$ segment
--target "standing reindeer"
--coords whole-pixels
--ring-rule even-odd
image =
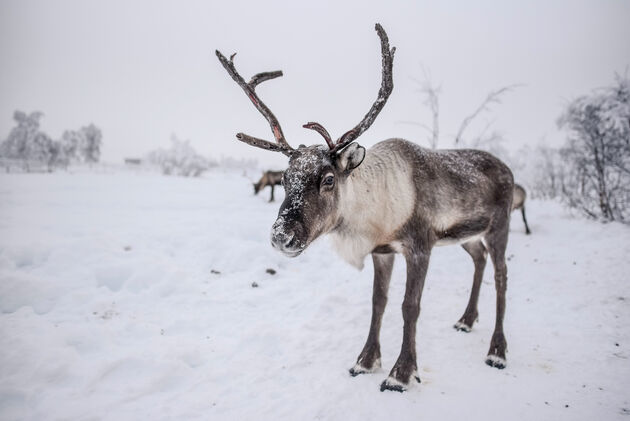
[[[531,234],[531,232],[526,219],[525,210],[525,203],[527,195],[525,190],[522,186],[518,184],[514,184],[513,197],[512,207],[512,211],[519,209],[521,210],[522,216],[525,226],[527,235]]]
[[[488,252],[495,267],[496,303],[496,322],[486,363],[500,369],[505,367],[506,341],[503,330],[507,276],[505,257],[512,200],[513,176],[508,167],[492,155],[477,150],[428,150],[401,139],[391,139],[380,142],[368,150],[354,142],[373,122],[384,106],[393,88],[392,70],[395,48],[390,49],[387,35],[380,25],[375,26],[380,39],[382,58],[382,80],[377,99],[360,123],[334,142],[325,127],[317,123],[307,123],[304,127],[314,130],[324,137],[327,146],[315,145],[293,148],[287,143],[277,119],[256,94],[255,87],[263,81],[282,76],[281,71],[256,74],[248,84],[235,69],[232,56],[229,60],[217,50],[216,54],[223,66],[269,123],[276,143],[237,133],[237,139],[250,145],[289,156],[289,165],[284,174],[283,182],[286,195],[271,231],[271,245],[289,257],[299,256],[317,237],[327,233],[331,235],[337,252],[349,263],[361,269],[366,256],[371,254],[374,266],[374,281],[371,324],[366,343],[349,373],[353,376],[374,371],[381,362],[379,333],[394,261],[395,253],[402,253],[407,263],[406,291],[402,307],[404,330],[400,354],[387,379],[382,382],[381,390],[405,391],[413,378],[419,382],[416,357],[416,327],[425,277],[432,248],[437,245],[460,244],[472,256],[475,266],[473,287],[467,309],[454,327],[468,332],[477,318],[477,300]]]
[[[254,194],[257,195],[264,187],[269,186],[271,187],[271,196],[269,202],[274,202],[274,189],[276,185],[281,185],[283,175],[283,171],[265,171],[259,181],[253,184],[254,190]]]

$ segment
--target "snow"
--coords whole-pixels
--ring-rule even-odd
[[[473,273],[472,261],[459,246],[434,249],[424,292],[418,330],[418,370],[422,381],[403,393],[378,391],[397,357],[402,338],[402,306],[405,266],[397,257],[381,334],[382,366],[373,373],[351,377],[347,370],[353,366],[368,334],[371,306],[372,268],[358,272],[335,256],[327,240],[316,241],[300,256],[291,260],[271,248],[268,236],[279,206],[266,203],[266,195],[252,196],[250,181],[238,173],[209,173],[203,178],[187,179],[118,170],[113,173],[0,174],[0,420],[169,420],[307,420],[430,419],[451,420],[556,420],[627,419],[630,412],[630,229],[617,223],[603,224],[569,216],[554,202],[529,201],[526,206],[533,234],[526,237],[520,215],[514,212],[508,250],[509,281],[505,327],[508,343],[507,368],[498,371],[484,364],[494,324],[494,292],[492,266],[486,268],[479,305],[480,319],[469,334],[452,329],[466,306]]]

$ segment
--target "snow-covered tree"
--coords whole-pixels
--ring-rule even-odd
[[[567,169],[559,149],[548,146],[544,141],[536,146],[525,145],[510,155],[510,160],[507,161],[514,174],[515,180],[524,185],[528,188],[528,195],[535,198],[550,199],[560,197],[562,189],[566,182],[567,174]]]
[[[566,129],[569,135],[568,140],[561,153],[568,166],[569,175],[563,188],[563,197],[570,206],[578,209],[588,216],[605,220],[618,220],[626,223],[630,222],[630,80],[626,77],[617,76],[614,85],[594,91],[589,95],[582,96],[570,102],[558,121],[559,126]]]
[[[43,115],[41,112],[33,112],[29,114],[18,110],[14,112],[13,118],[17,124],[10,132],[8,136],[2,143],[0,147],[0,155],[5,158],[20,160],[25,161],[29,158],[29,153],[34,150],[38,149],[34,144],[41,133],[39,132],[40,120]]]
[[[67,130],[63,132],[62,137],[60,141],[63,152],[68,161],[92,163],[98,162],[100,158],[100,150],[102,143],[102,131],[92,123],[77,130]]]
[[[82,141],[79,146],[81,157],[82,155],[84,161],[88,163],[94,163],[99,161],[100,157],[100,149],[102,141],[102,134],[100,129],[93,124],[83,127],[79,131]]]
[[[42,132],[38,131],[35,135],[33,139],[27,145],[27,150],[26,155],[28,159],[36,162],[43,163],[48,163],[51,153],[51,149],[53,141],[50,136]]]
[[[83,136],[83,132],[74,130],[67,130],[63,132],[61,140],[61,144],[65,154],[70,161],[79,162],[81,161],[80,149],[84,142]]]
[[[197,177],[212,166],[213,164],[195,151],[188,140],[184,141],[179,140],[175,135],[171,135],[171,146],[168,150],[160,149],[150,152],[147,156],[147,161],[160,167],[164,175],[178,175],[188,177],[188,176]]]
[[[40,123],[43,113],[37,111],[29,114],[18,110],[14,112],[14,119],[17,124],[11,131],[6,139],[0,145],[0,157],[10,161],[19,161],[25,170],[29,172],[31,164],[45,165],[50,172],[56,167],[67,167],[70,161],[94,163],[100,159],[100,149],[102,142],[102,135],[100,129],[93,124],[83,127],[78,131],[66,130],[60,140],[54,140],[40,129]]]
[[[57,141],[53,140],[49,146],[49,152],[47,166],[48,164],[48,170],[51,171],[55,168],[62,167],[66,169],[70,162],[70,159],[66,152],[66,150],[62,141]]]

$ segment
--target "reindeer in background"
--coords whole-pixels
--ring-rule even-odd
[[[430,150],[401,139],[384,140],[367,150],[354,141],[373,124],[393,90],[392,70],[395,48],[390,49],[387,35],[380,25],[375,26],[380,39],[382,60],[382,80],[377,99],[359,124],[334,141],[322,124],[312,122],[303,126],[322,135],[328,146],[318,145],[291,147],[287,142],[277,119],[255,92],[256,85],[264,81],[282,76],[282,71],[259,73],[246,83],[235,68],[232,55],[229,60],[217,50],[217,56],[223,66],[269,123],[276,143],[238,133],[237,139],[252,146],[283,153],[290,160],[283,177],[285,197],[271,231],[271,245],[288,257],[298,256],[317,238],[324,234],[330,234],[336,250],[348,263],[362,269],[366,255],[371,255],[374,266],[374,279],[371,323],[366,343],[350,371],[352,376],[375,371],[381,364],[379,336],[395,255],[403,254],[407,265],[406,291],[402,307],[404,326],[401,352],[387,378],[381,383],[381,390],[405,391],[413,379],[419,382],[416,352],[416,327],[424,283],[432,248],[439,245],[460,244],[472,256],[475,266],[473,288],[466,311],[454,327],[469,332],[477,318],[477,300],[487,255],[491,257],[495,269],[496,303],[496,322],[485,364],[501,369],[506,366],[505,356],[507,345],[503,329],[507,275],[505,258],[514,179],[509,168],[489,153],[475,150]]]
[[[512,211],[519,209],[521,210],[523,220],[526,230],[527,235],[531,234],[531,232],[526,219],[525,210],[525,203],[527,195],[525,190],[520,184],[515,184],[514,186],[512,207]]]
[[[269,202],[274,202],[274,189],[276,185],[281,185],[282,181],[283,171],[265,171],[259,181],[253,184],[254,190],[254,194],[256,195],[267,186],[271,186],[271,194]]]

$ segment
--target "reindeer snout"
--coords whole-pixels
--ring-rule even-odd
[[[274,248],[278,248],[282,250],[289,246],[295,236],[294,230],[293,232],[292,230],[287,232],[282,231],[272,232],[271,242]]]
[[[271,232],[271,243],[273,247],[290,257],[294,257],[300,254],[304,248],[301,244],[305,243],[300,239],[300,232],[299,227],[294,224],[290,224],[293,226],[288,226],[282,220],[278,220],[273,226]]]

